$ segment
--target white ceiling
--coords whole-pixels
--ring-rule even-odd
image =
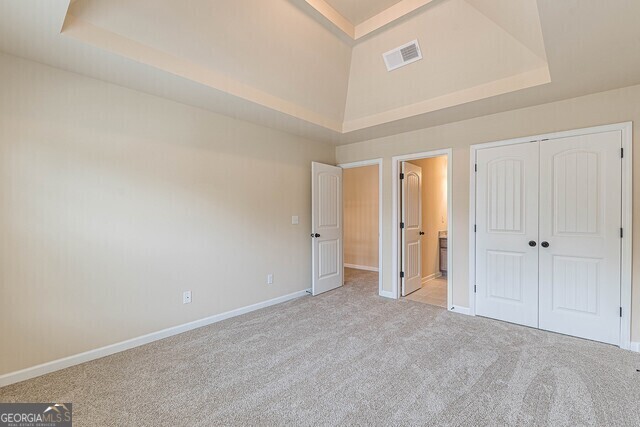
[[[531,8],[515,13],[513,0],[437,0],[352,46],[327,28],[326,19],[303,8],[298,0],[270,0],[268,11],[258,6],[267,2],[252,0],[194,0],[188,3],[156,0],[152,9],[148,0],[109,1],[79,0],[73,9],[83,20],[68,23],[65,32],[60,31],[70,2],[63,0],[3,0],[0,4],[0,51],[138,90],[318,140],[341,144],[355,142],[421,128],[631,85],[640,83],[640,35],[640,2],[633,0],[538,0],[531,3],[539,13],[539,25],[523,32],[522,22],[530,22]],[[414,82],[427,98],[435,93],[424,81],[407,80],[407,76],[433,67],[433,63],[424,60],[390,73],[354,72],[354,59],[367,49],[362,60],[384,68],[379,55],[400,36],[425,19],[425,15],[450,8],[470,16],[477,12],[472,25],[484,25],[496,34],[498,51],[508,42],[521,48],[522,61],[508,65],[516,68],[530,61],[548,64],[551,83],[507,91],[421,111],[412,98],[382,98],[385,119],[376,121],[380,114],[374,110],[363,127],[343,128],[349,102],[363,102],[355,109],[364,109],[377,96],[380,83],[388,90],[401,87],[407,93],[406,82]],[[450,13],[448,25],[460,35],[469,27]],[[367,96],[353,95],[359,81],[370,88]],[[430,39],[420,40],[423,49],[439,49]],[[460,74],[473,72],[457,65],[448,72]],[[461,46],[472,41],[473,33],[458,40]],[[107,33],[109,43],[101,46],[100,39]],[[476,54],[480,67],[483,56],[470,50],[469,55]],[[434,70],[446,76],[447,70]],[[445,79],[437,87],[450,83]]]
[[[401,1],[402,0],[324,0],[339,13],[353,24],[357,25],[376,15]]]

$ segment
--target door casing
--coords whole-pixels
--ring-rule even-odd
[[[452,263],[455,243],[455,228],[453,222],[452,183],[453,172],[452,149],[449,148],[392,157],[392,246],[392,287],[390,291],[382,291],[380,295],[395,299],[401,298],[400,274],[402,262],[401,257],[401,235],[399,226],[401,216],[400,207],[401,181],[399,176],[402,162],[443,156],[447,156],[447,228],[448,234],[447,267],[447,309],[450,311],[466,313],[466,308],[453,305],[452,292],[456,268]]]
[[[383,210],[383,195],[382,191],[383,187],[383,158],[378,158],[376,159],[338,164],[337,166],[343,169],[348,169],[376,165],[378,168],[378,283],[378,291],[380,296],[385,296],[383,288],[383,241],[383,232],[382,230],[383,218],[382,214]]]
[[[632,147],[632,122],[614,124],[573,130],[473,145],[470,148],[470,179],[469,222],[469,303],[468,314],[475,316],[475,297],[474,286],[476,282],[476,235],[475,231],[476,219],[476,178],[475,167],[478,150],[488,148],[530,142],[549,140],[573,136],[578,136],[613,131],[621,131],[624,156],[622,160],[622,223],[623,231],[621,262],[621,302],[622,312],[620,338],[620,348],[631,349],[631,303],[632,281],[632,207],[632,160],[633,156]]]

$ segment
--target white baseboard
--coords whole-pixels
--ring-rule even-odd
[[[433,280],[437,278],[442,277],[442,273],[440,272],[436,272],[424,277],[421,279],[421,283],[424,284],[429,281]]]
[[[631,341],[629,350],[636,352],[640,352],[640,342],[632,342]]]
[[[388,298],[395,299],[395,296],[392,291],[386,291],[382,290],[379,292],[379,296],[385,297]]]
[[[344,266],[345,268],[349,268],[361,270],[377,272],[379,271],[379,268],[377,267],[373,267],[365,266],[350,264],[345,263]]]
[[[20,370],[6,374],[0,375],[0,387],[2,387],[36,377],[120,352],[152,342],[228,319],[234,317],[291,300],[308,294],[309,290],[304,290],[286,295],[205,318],[148,334],[103,347]]]
[[[471,313],[470,308],[466,307],[456,306],[454,306],[450,308],[449,311],[454,312],[461,314],[467,315],[471,315]]]

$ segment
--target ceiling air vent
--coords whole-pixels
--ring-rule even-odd
[[[383,57],[388,71],[391,71],[414,62],[423,59],[417,39],[390,51],[383,54]]]

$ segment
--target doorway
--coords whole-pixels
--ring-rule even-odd
[[[377,293],[382,296],[389,296],[382,289],[382,158],[334,166],[313,161],[311,167],[312,189],[311,214],[311,265],[312,269],[311,294],[315,296],[343,286],[345,277],[344,230],[345,216],[343,194],[343,176],[347,170],[349,194],[356,194],[349,197],[371,197],[366,209],[369,224],[365,231],[355,229],[362,218],[347,219],[348,235],[357,234],[354,238],[348,237],[351,245],[359,244],[366,248],[368,255],[359,257],[347,258],[347,268],[366,268],[368,273],[377,271],[378,288]],[[369,167],[373,167],[362,174],[356,172],[354,176],[362,175],[367,177],[363,184],[369,186],[366,194],[358,191],[358,183],[352,184],[351,169]],[[347,210],[347,215],[351,214],[353,206],[357,207],[362,202],[357,200]]]
[[[394,157],[392,165],[394,180],[392,199],[393,205],[393,254],[394,264],[393,293],[395,298],[403,298],[455,310],[452,300],[452,247],[451,162],[451,150],[447,149]]]
[[[407,299],[445,308],[447,307],[447,255],[448,251],[447,214],[447,155],[402,162],[403,175],[401,178],[403,189],[401,196],[402,215],[401,222],[403,244],[402,249],[405,254],[403,266],[404,277],[401,292]],[[417,224],[411,224],[417,220]]]
[[[343,169],[343,225],[344,231],[343,242],[344,268],[356,273],[365,272],[369,275],[377,273],[378,293],[382,292],[382,194],[382,159],[372,160],[338,165]],[[350,276],[345,273],[345,278]]]

